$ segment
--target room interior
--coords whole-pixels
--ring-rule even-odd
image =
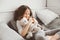
[[[23,38],[20,37],[15,31],[9,28],[7,25],[7,24],[11,19],[13,19],[13,17],[14,16],[13,14],[15,9],[16,10],[18,7],[22,5],[28,5],[31,9],[33,13],[33,17],[35,17],[36,18],[36,14],[37,16],[44,24],[43,24],[44,26],[47,27],[48,29],[55,29],[55,28],[60,28],[60,5],[59,4],[60,4],[60,0],[28,0],[28,1],[27,0],[0,0],[0,34],[1,35],[0,38],[1,40],[21,40],[22,39],[23,40]],[[59,35],[59,38],[60,38],[60,32],[57,33],[55,33]],[[50,40],[56,40],[56,39],[50,39]],[[10,32],[15,34],[10,34]],[[51,38],[54,37],[53,35]],[[13,35],[15,35],[14,37]],[[55,36],[56,38],[57,36]],[[8,36],[10,36],[8,37]],[[6,31],[5,31],[6,30]],[[8,31],[7,31],[8,30]],[[17,36],[17,37],[16,37]]]

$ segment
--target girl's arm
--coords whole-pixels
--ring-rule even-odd
[[[30,26],[32,22],[32,19],[30,19],[30,20],[23,29],[22,28],[21,34],[23,37],[27,34]]]

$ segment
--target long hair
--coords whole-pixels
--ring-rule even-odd
[[[32,13],[31,9],[27,6],[25,5],[20,6],[18,9],[15,10],[14,15],[14,20],[17,21],[15,20],[20,20],[23,16],[25,11],[27,10],[25,9],[29,9],[30,11],[30,16],[32,16]]]

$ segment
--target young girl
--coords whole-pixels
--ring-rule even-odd
[[[25,31],[29,31],[29,32],[27,32],[28,34],[27,36],[29,38],[29,37],[32,37],[33,35],[32,33],[34,33],[37,32],[38,29],[40,28],[37,27],[37,24],[38,22],[34,18],[30,17],[32,13],[29,7],[23,5],[23,6],[21,6],[21,9],[19,10],[20,12],[19,14],[17,13],[16,15],[19,15],[21,13],[22,14],[21,17],[19,18],[20,20],[17,20],[17,27],[18,27],[18,30],[21,35],[24,36],[26,34],[22,35],[21,30],[22,30],[22,28],[25,28],[26,25],[29,25],[27,26],[27,30],[26,29],[24,30],[24,33]],[[22,9],[23,9],[23,11],[25,11],[25,13],[24,14],[22,13]],[[24,8],[24,7],[26,7]],[[21,27],[21,26],[23,26]],[[15,18],[16,19],[16,18]],[[34,27],[33,27],[34,26]],[[35,26],[36,26],[36,27]],[[35,28],[34,27],[35,27]],[[34,31],[35,30],[35,31]]]
[[[16,22],[16,23],[18,30],[19,34],[23,37],[27,37],[28,38],[33,36],[33,33],[35,33],[35,40],[48,40],[46,37],[46,35],[53,35],[57,32],[60,31],[60,29],[56,29],[48,31],[45,31],[41,29],[42,26],[38,24],[37,20],[36,19],[32,17],[32,13],[30,8],[27,6],[23,5],[21,6],[16,10],[15,11],[14,15],[14,19]],[[38,25],[38,26],[37,27],[37,25]]]

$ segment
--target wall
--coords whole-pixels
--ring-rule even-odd
[[[0,12],[7,11],[13,11],[14,10],[21,5],[25,4],[26,5],[30,6],[32,10],[33,9],[40,9],[45,7],[46,0],[27,0],[29,1],[25,0],[0,0]]]
[[[60,15],[60,0],[47,0],[47,8],[48,8],[53,11]]]

